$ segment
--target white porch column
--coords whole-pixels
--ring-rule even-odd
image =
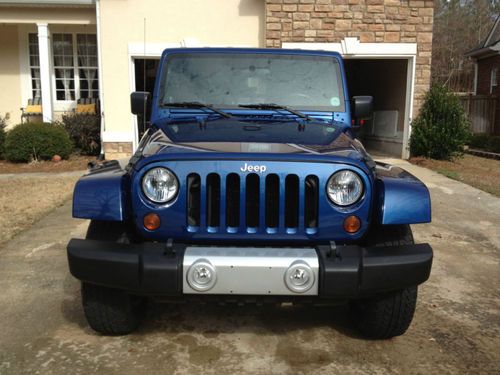
[[[40,71],[41,93],[42,99],[43,121],[46,122],[51,122],[53,117],[53,109],[50,66],[51,66],[50,57],[50,42],[48,24],[46,23],[37,23],[38,31],[39,58],[40,60]]]

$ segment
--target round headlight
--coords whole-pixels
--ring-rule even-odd
[[[142,180],[142,189],[147,198],[156,203],[166,203],[174,199],[178,192],[179,186],[176,176],[172,172],[165,168],[157,167],[150,170],[145,174]]]
[[[358,174],[349,170],[342,170],[333,174],[328,181],[327,186],[327,193],[330,200],[335,204],[342,206],[347,206],[353,204],[359,200],[363,193],[363,183]]]

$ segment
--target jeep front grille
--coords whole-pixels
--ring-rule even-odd
[[[318,176],[310,175],[303,179],[294,174],[289,174],[284,177],[277,174],[261,174],[251,173],[247,175],[232,173],[225,175],[214,173],[209,174],[203,179],[198,174],[192,173],[187,176],[186,187],[187,198],[186,203],[187,227],[190,232],[197,232],[204,231],[212,233],[224,232],[231,233],[284,233],[293,234],[303,231],[309,234],[315,234],[318,228],[319,182]]]

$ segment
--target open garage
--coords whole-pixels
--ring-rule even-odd
[[[366,148],[374,152],[398,157],[402,156],[403,144],[407,116],[407,81],[408,59],[345,59],[346,72],[350,96],[369,95],[374,97],[374,116],[361,127],[359,134]]]
[[[343,55],[350,96],[363,95],[374,96],[374,116],[360,128],[359,135],[369,152],[378,154],[405,158],[409,157],[408,143],[413,115],[415,80],[415,64],[417,52],[417,43],[362,43],[356,38],[347,37],[339,43],[283,43],[283,48],[292,48],[335,51]]]

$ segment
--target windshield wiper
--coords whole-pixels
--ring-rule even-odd
[[[260,109],[267,110],[265,109],[274,110],[278,110],[276,111],[282,110],[286,111],[298,117],[305,119],[309,121],[313,120],[311,117],[303,113],[289,107],[283,105],[279,105],[274,103],[258,103],[256,104],[242,104],[238,105],[239,107],[246,108]]]
[[[186,108],[207,109],[211,110],[211,111],[220,115],[226,118],[231,118],[234,116],[230,114],[214,107],[210,104],[206,104],[199,102],[175,102],[171,103],[165,102],[167,103],[162,103],[162,107],[167,107]]]

